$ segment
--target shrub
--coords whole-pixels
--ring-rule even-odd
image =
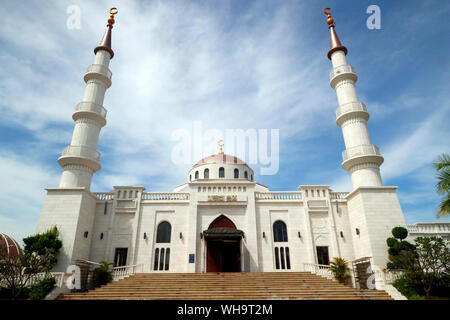
[[[333,274],[335,279],[341,283],[345,283],[350,277],[348,265],[347,261],[346,261],[342,258],[335,257],[331,262],[330,265],[330,270]]]
[[[56,284],[56,280],[52,277],[50,277],[39,281],[34,284],[30,287],[29,294],[30,299],[35,300],[42,300],[54,289]]]
[[[112,281],[112,273],[109,269],[109,266],[113,264],[105,261],[101,261],[101,266],[97,268],[94,270],[93,279],[93,283],[95,287],[99,287],[108,283]]]
[[[393,236],[397,239],[403,240],[404,239],[408,236],[408,232],[406,228],[402,227],[394,227],[392,230],[392,232]]]
[[[387,239],[386,242],[389,248],[393,248],[397,242],[398,241],[394,238],[391,237]]]
[[[423,299],[414,289],[412,283],[403,277],[402,277],[393,281],[392,285],[402,294],[407,298],[410,300],[423,300]]]

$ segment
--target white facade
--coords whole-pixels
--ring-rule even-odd
[[[353,68],[347,64],[345,50],[334,50],[330,56],[333,68],[330,77],[330,85],[336,90],[339,106],[336,112],[336,123],[342,128],[346,149],[343,155],[342,167],[350,173],[354,189],[350,192],[335,192],[327,185],[321,186],[301,185],[297,191],[274,191],[254,181],[252,169],[239,159],[220,153],[206,158],[194,165],[187,175],[187,183],[175,188],[173,192],[146,192],[143,186],[115,186],[112,192],[89,192],[92,174],[100,168],[100,156],[96,150],[100,130],[106,123],[106,110],[102,105],[105,92],[111,85],[111,73],[108,68],[113,55],[109,46],[97,47],[94,63],[85,75],[86,90],[83,102],[78,105],[73,116],[75,126],[70,147],[65,149],[58,161],[63,169],[60,188],[49,188],[36,232],[41,232],[56,224],[60,232],[63,245],[55,271],[63,271],[77,259],[96,261],[113,261],[119,265],[143,265],[144,272],[203,272],[231,267],[224,260],[237,259],[232,265],[234,271],[303,271],[306,264],[319,264],[334,257],[341,257],[349,261],[369,257],[373,265],[384,268],[387,260],[387,240],[394,226],[407,226],[396,193],[396,187],[383,186],[379,168],[383,160],[378,149],[371,142],[367,126],[369,115],[364,104],[358,101],[355,86],[357,78]],[[158,226],[162,223],[170,223],[170,242],[157,242]],[[217,228],[209,228],[219,219],[236,227],[223,227],[231,234],[219,235],[207,232]],[[275,234],[274,225],[282,221],[286,227],[286,233]],[[164,250],[165,255],[162,263],[160,258]],[[221,244],[220,251],[214,252]]]

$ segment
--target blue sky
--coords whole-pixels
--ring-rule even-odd
[[[76,104],[82,101],[85,86],[82,77],[87,66],[93,63],[93,49],[104,34],[107,8],[116,5],[119,9],[113,34],[113,48],[116,54],[110,65],[113,75],[113,84],[106,94],[104,105],[108,110],[107,123],[100,135],[99,150],[102,154],[102,168],[94,177],[91,191],[108,191],[115,185],[144,185],[148,191],[170,191],[187,180],[188,165],[175,165],[170,158],[174,145],[171,134],[180,129],[192,130],[194,121],[200,121],[205,129],[280,129],[280,169],[276,175],[256,175],[255,179],[273,190],[296,190],[300,184],[329,184],[333,190],[351,190],[350,177],[340,166],[344,145],[341,129],[335,125],[336,94],[329,86],[328,77],[331,65],[326,56],[329,47],[329,34],[322,8],[331,7],[340,39],[349,51],[347,58],[359,76],[357,87],[359,99],[366,104],[371,117],[368,123],[372,142],[379,147],[386,161],[381,168],[384,184],[399,186],[398,194],[407,223],[441,221],[434,218],[440,197],[434,191],[435,173],[431,163],[441,153],[450,151],[449,50],[449,25],[450,3],[436,0],[412,1],[262,1],[183,1],[30,1],[24,2],[8,0],[0,3],[0,182],[0,231],[10,234],[18,240],[33,233],[45,198],[45,187],[58,187],[61,170],[56,161],[64,147],[69,144],[73,128],[72,114]],[[374,3],[381,8],[381,30],[368,30],[366,8]],[[74,4],[80,8],[81,28],[67,29],[67,7]]]

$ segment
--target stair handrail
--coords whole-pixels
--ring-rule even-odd
[[[319,264],[309,263],[303,263],[304,267],[304,271],[306,271],[310,272],[314,274],[322,275],[328,278],[333,278],[333,275],[330,270],[330,266],[328,265]]]
[[[143,272],[143,264],[136,264],[134,265],[122,266],[114,267],[112,270],[113,281],[116,281],[122,279],[126,277],[134,274]]]

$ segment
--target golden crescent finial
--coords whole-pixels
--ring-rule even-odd
[[[108,24],[111,25],[113,25],[115,22],[114,17],[118,12],[117,8],[113,7],[109,9],[110,16],[108,20]]]
[[[223,154],[223,147],[224,145],[223,140],[219,140],[217,143],[220,149],[219,152],[219,154]]]
[[[331,16],[331,12],[332,13],[330,8],[325,8],[323,11],[326,16],[327,14],[327,24],[330,26],[334,24],[334,20]]]

